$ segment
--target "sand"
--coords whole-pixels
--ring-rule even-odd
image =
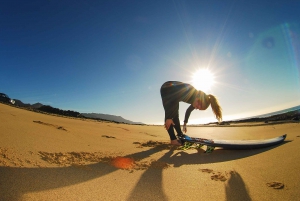
[[[130,125],[68,118],[38,113],[6,105],[0,104],[0,201],[37,200],[183,200],[228,200],[232,201],[249,200],[296,200],[300,198],[300,140],[300,123],[291,123],[259,126],[225,127],[188,127],[188,134],[193,136],[217,139],[262,139],[276,137],[286,133],[287,137],[284,143],[274,147],[250,150],[229,150],[217,149],[209,154],[204,153],[204,149],[192,149],[184,150],[168,145],[169,140],[168,135],[162,126]]]

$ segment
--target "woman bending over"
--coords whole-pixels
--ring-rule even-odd
[[[196,90],[193,86],[189,84],[176,81],[169,81],[164,83],[161,87],[160,91],[162,99],[163,106],[165,111],[165,123],[164,125],[170,137],[171,144],[176,145],[182,145],[175,135],[174,127],[178,136],[183,135],[180,124],[179,117],[179,103],[180,101],[191,104],[187,109],[185,115],[183,130],[185,133],[187,130],[186,125],[188,121],[189,117],[191,113],[194,109],[205,110],[210,106],[211,106],[213,112],[216,118],[219,122],[222,121],[222,110],[220,106],[216,97],[210,94],[208,95],[203,92],[199,90]]]

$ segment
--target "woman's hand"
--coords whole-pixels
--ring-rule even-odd
[[[183,128],[184,129],[182,129],[185,134],[187,131],[186,123],[184,123]]]
[[[175,125],[172,119],[167,119],[164,126],[165,126],[166,130],[168,130],[169,129],[171,125]]]

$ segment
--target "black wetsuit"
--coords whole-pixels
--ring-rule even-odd
[[[192,105],[197,95],[198,91],[194,87],[189,84],[184,83],[176,81],[168,81],[163,84],[160,90],[164,109],[165,111],[165,121],[168,119],[172,119],[175,125],[174,127],[177,133],[177,135],[181,135],[182,133],[179,118],[179,103],[180,101],[191,104],[186,111],[185,115],[185,119],[184,122],[187,123],[190,115],[194,108]],[[171,140],[173,140],[177,139],[174,132],[173,126],[172,124],[168,130],[168,132]]]

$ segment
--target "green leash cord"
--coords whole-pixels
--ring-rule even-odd
[[[206,153],[210,153],[214,151],[215,147],[209,146],[207,146],[207,148],[205,152]]]

